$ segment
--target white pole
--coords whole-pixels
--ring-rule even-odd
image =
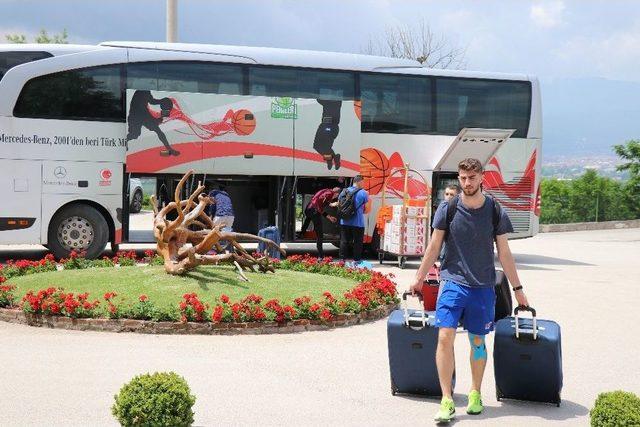
[[[166,5],[166,41],[169,43],[173,43],[177,42],[177,0],[167,0]]]

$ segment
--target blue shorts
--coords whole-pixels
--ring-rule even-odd
[[[480,288],[467,286],[458,284],[452,281],[447,280],[442,283],[442,289],[437,301],[435,326],[446,328],[457,328],[461,317],[463,320],[463,327],[471,333],[477,335],[486,335],[494,329],[495,304],[496,299],[494,287],[486,287]]]

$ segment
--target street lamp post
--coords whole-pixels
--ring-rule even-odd
[[[166,41],[169,43],[173,43],[177,42],[177,0],[167,0],[166,5]]]

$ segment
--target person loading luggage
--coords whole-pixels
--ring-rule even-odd
[[[335,207],[339,204],[336,200],[341,190],[338,186],[332,189],[322,189],[315,194],[307,206],[304,213],[305,219],[299,237],[302,237],[308,228],[310,222],[313,222],[316,239],[318,257],[324,258],[323,247],[323,231],[322,216],[326,217],[330,221],[335,223],[337,218],[328,214],[325,209],[328,207]]]
[[[230,197],[226,190],[225,185],[219,184],[217,190],[211,191],[207,196],[212,199],[212,204],[209,205],[208,210],[209,210],[208,215],[212,218],[214,225],[222,224],[223,228],[222,229],[226,231],[231,231],[233,226],[235,217],[232,202]]]
[[[452,396],[452,378],[454,370],[454,340],[459,320],[463,314],[463,327],[467,330],[471,348],[470,360],[472,376],[472,386],[468,398],[467,414],[478,415],[483,411],[481,385],[487,359],[485,336],[494,329],[495,293],[494,289],[496,277],[493,246],[495,240],[498,252],[498,258],[513,289],[518,305],[529,306],[518,276],[514,260],[510,250],[506,234],[513,231],[512,225],[504,210],[500,210],[500,215],[494,223],[495,201],[481,192],[483,177],[483,166],[478,159],[465,159],[458,164],[458,177],[463,194],[439,205],[434,217],[433,226],[434,230],[418,271],[410,288],[413,294],[420,291],[426,274],[437,258],[443,243],[447,245],[446,256],[442,265],[441,276],[443,289],[437,303],[435,326],[439,328],[436,361],[442,396],[440,408],[435,417],[437,422],[450,422],[455,416],[455,406]],[[447,205],[455,203],[455,210],[449,213]]]

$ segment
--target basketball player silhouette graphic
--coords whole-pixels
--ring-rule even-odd
[[[329,170],[334,166],[336,171],[340,168],[340,154],[336,154],[333,149],[333,144],[339,132],[340,112],[342,101],[317,99],[317,102],[323,106],[322,118],[315,135],[313,148],[325,159]]]
[[[141,131],[143,126],[149,130],[155,132],[160,140],[164,145],[166,149],[159,152],[163,156],[168,156],[170,155],[177,156],[181,153],[171,147],[165,135],[161,130],[159,125],[163,122],[163,118],[169,116],[173,107],[173,103],[170,98],[155,99],[149,90],[136,90],[133,95],[130,103],[128,119],[128,126],[127,143],[131,140],[136,139],[141,135]],[[154,117],[149,110],[148,105],[160,105],[161,109],[161,113],[160,117]]]

